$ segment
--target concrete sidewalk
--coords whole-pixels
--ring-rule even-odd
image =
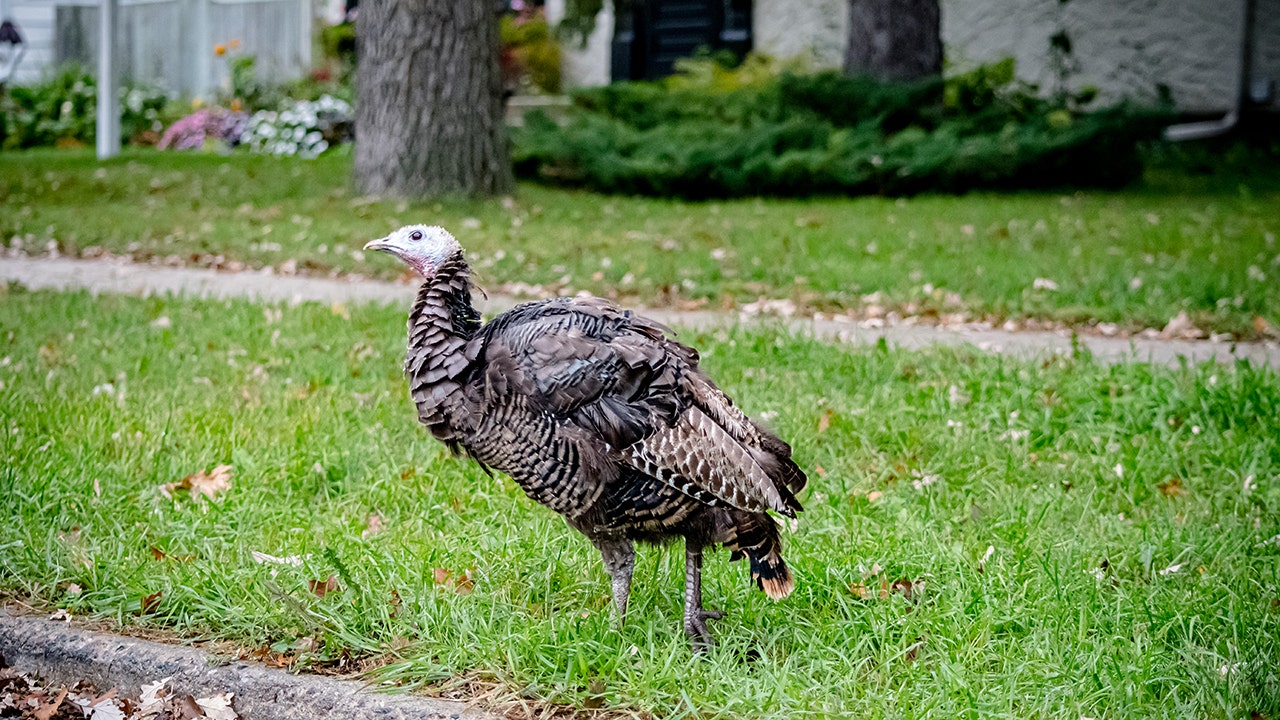
[[[0,655],[11,666],[23,672],[34,673],[55,684],[70,685],[81,680],[93,683],[100,690],[116,689],[124,696],[136,696],[142,685],[170,677],[169,687],[177,692],[199,696],[233,691],[233,706],[243,720],[325,720],[332,718],[392,720],[497,720],[501,717],[461,702],[404,694],[379,693],[362,681],[307,675],[295,675],[283,669],[271,669],[257,663],[234,661],[216,657],[195,648],[159,643],[77,628],[69,624],[30,615],[14,615],[0,607]]]
[[[95,293],[121,293],[139,295],[173,294],[218,298],[247,297],[265,301],[345,303],[372,302],[398,304],[407,308],[416,292],[416,286],[368,280],[346,280],[272,275],[259,272],[229,273],[203,269],[172,268],[111,261],[35,258],[0,258],[0,282],[15,281],[31,289],[86,289]],[[1072,341],[1069,332],[1010,332],[993,329],[955,328],[899,324],[870,329],[852,321],[751,318],[719,312],[652,309],[642,312],[659,321],[677,328],[703,329],[727,326],[738,322],[783,327],[791,331],[824,340],[856,344],[873,344],[882,339],[892,346],[916,350],[936,345],[972,345],[982,350],[1024,357],[1070,352]],[[1079,335],[1079,342],[1102,362],[1149,362],[1167,365],[1214,360],[1222,363],[1242,359],[1280,369],[1280,344],[1120,338]],[[485,312],[497,312],[519,302],[510,296],[493,296],[478,303]]]

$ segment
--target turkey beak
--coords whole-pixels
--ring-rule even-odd
[[[364,250],[389,251],[392,247],[389,236],[370,241],[364,245]]]

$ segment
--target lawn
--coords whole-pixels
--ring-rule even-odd
[[[683,337],[704,350],[705,365],[748,411],[769,417],[812,477],[799,527],[785,536],[798,590],[781,604],[768,601],[722,551],[707,563],[707,602],[730,613],[714,629],[721,643],[705,658],[692,658],[680,628],[682,556],[678,548],[641,550],[627,627],[615,628],[605,574],[589,544],[512,485],[444,452],[416,423],[400,373],[404,307],[287,305],[33,293],[9,287],[0,298],[0,589],[85,614],[264,648],[314,666],[349,658],[380,666],[378,678],[446,689],[494,685],[512,697],[649,712],[659,717],[790,718],[813,717],[1215,717],[1280,716],[1280,376],[1242,364],[1168,369],[1139,364],[1104,366],[1080,356],[1028,362],[963,350],[841,349],[770,332],[718,331]],[[209,487],[213,500],[167,485],[223,464],[231,466],[228,489]],[[446,220],[472,210],[490,222],[505,210],[460,204],[440,213]],[[323,220],[349,228],[389,224],[379,211],[367,219]],[[612,200],[628,216],[659,203]],[[116,220],[84,213],[100,234]],[[552,196],[548,190],[525,188],[522,203]],[[1030,197],[1006,201],[1078,210]],[[107,174],[138,172],[125,159]]]
[[[103,165],[85,152],[45,151],[0,154],[0,239],[21,238],[26,251],[43,252],[51,240],[72,256],[93,248],[175,263],[269,266],[324,274],[335,271],[394,279],[400,269],[358,251],[365,241],[411,221],[444,224],[458,235],[489,289],[537,294],[567,287],[651,305],[739,307],[762,298],[791,301],[798,311],[948,315],[995,321],[1028,319],[1081,326],[1109,323],[1119,332],[1162,327],[1182,311],[1202,330],[1252,340],[1280,330],[1280,175],[1266,163],[1253,176],[1201,177],[1169,169],[1151,172],[1147,184],[1121,192],[983,194],[886,199],[745,200],[699,203],[618,197],[522,184],[514,199],[486,202],[408,203],[356,197],[349,188],[350,158],[339,151],[312,162],[247,155],[182,155],[135,150]]]

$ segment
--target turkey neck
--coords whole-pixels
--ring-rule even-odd
[[[481,327],[481,316],[471,303],[471,271],[460,253],[440,265],[434,275],[422,284],[409,318],[410,360],[418,353],[444,350],[455,345],[449,339],[470,340]]]
[[[480,314],[471,304],[470,270],[459,253],[440,265],[434,275],[422,285],[408,321],[409,341],[405,364],[405,372],[420,419],[436,437],[456,448],[460,438],[473,429],[475,415],[466,408],[464,381],[470,362],[467,356],[468,343],[481,328]]]

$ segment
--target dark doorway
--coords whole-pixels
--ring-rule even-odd
[[[676,60],[693,56],[700,48],[712,51],[728,50],[740,58],[751,49],[751,0],[633,0],[630,7],[617,14],[612,52],[612,80],[653,80],[673,74]]]

